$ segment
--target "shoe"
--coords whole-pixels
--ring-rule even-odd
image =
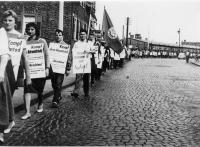
[[[31,114],[30,113],[26,113],[25,115],[20,118],[23,120],[25,120],[31,117]]]
[[[56,102],[52,102],[52,108],[58,108],[58,103]]]
[[[91,87],[94,87],[94,83],[91,83]]]
[[[85,94],[85,97],[89,97],[89,94]]]
[[[85,98],[88,99],[90,98],[90,95],[86,94],[85,93]]]
[[[76,93],[71,93],[71,97],[72,96],[76,98],[78,98],[79,95]]]
[[[43,112],[43,104],[40,104],[38,107],[37,112],[39,113]]]
[[[11,123],[10,121],[8,128],[4,130],[4,133],[7,133],[5,134],[10,133],[11,130],[14,125],[15,127],[15,122],[13,120]]]
[[[4,143],[4,134],[2,133],[0,133],[0,142],[3,143]]]
[[[62,99],[61,95],[58,99],[58,101],[59,103]]]

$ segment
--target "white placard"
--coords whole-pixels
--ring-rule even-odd
[[[105,49],[102,45],[101,48],[100,47],[102,57],[104,57],[105,53]]]
[[[49,48],[50,63],[52,68],[53,72],[56,73],[64,74],[65,72],[67,62],[69,53],[70,47],[69,45],[65,45],[57,43],[50,43]]]
[[[111,58],[114,58],[114,52],[111,48],[110,50],[110,54]]]
[[[101,55],[98,59],[97,66],[98,69],[101,69],[102,67],[103,59]]]
[[[90,53],[86,53],[91,50],[87,49],[89,46],[86,44],[84,44],[80,49],[80,46],[75,44],[73,50],[72,49],[73,53],[73,62],[72,67],[73,73],[91,73],[91,68]]]
[[[120,58],[119,54],[115,53],[114,58],[114,60],[120,60]]]
[[[120,54],[120,58],[125,58],[126,55],[125,50],[124,48],[123,50]]]
[[[11,59],[12,63],[15,76],[15,79],[17,79],[17,76],[20,63],[22,53],[25,41],[24,39],[11,38],[10,37],[8,41],[9,51],[10,56],[11,54]]]
[[[44,55],[43,44],[41,43],[37,43],[39,44],[35,44],[27,45],[27,56],[29,63],[30,75],[31,79],[37,78],[41,78],[46,77],[45,70],[45,62]]]

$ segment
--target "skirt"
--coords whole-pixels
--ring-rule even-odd
[[[6,67],[6,71],[4,77],[4,81],[0,83],[0,132],[4,132],[2,131],[7,128],[9,124],[9,122],[13,120],[14,118],[14,109],[12,99],[14,92],[16,88],[16,83],[11,61],[9,60],[7,65]]]

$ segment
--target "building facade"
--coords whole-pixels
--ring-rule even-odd
[[[184,41],[180,43],[183,45],[187,45],[200,47],[200,42],[189,42],[185,40]]]
[[[83,1],[84,2],[78,1],[1,1],[0,4],[0,18],[2,21],[2,13],[6,10],[11,9],[15,11],[17,13],[18,17],[16,24],[16,29],[20,32],[24,34],[25,32],[25,27],[28,22],[33,22],[37,23],[40,28],[40,32],[41,36],[42,37],[46,39],[48,43],[53,40],[54,40],[54,33],[55,29],[59,28],[64,31],[64,41],[70,44],[72,44],[74,41],[79,39],[79,37],[80,29],[83,28],[87,30],[94,29],[94,26],[97,20],[96,19],[95,14],[96,8],[96,4],[95,2]],[[1,26],[2,26],[2,22],[1,20],[0,25]]]

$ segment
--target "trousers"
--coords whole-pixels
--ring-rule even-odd
[[[81,87],[83,87],[84,94],[87,95],[89,94],[89,86],[90,74],[89,73],[85,73],[83,74],[76,74],[76,78],[75,83],[74,93],[76,93],[80,94]]]
[[[53,102],[58,102],[59,97],[61,97],[61,91],[62,85],[64,78],[64,74],[54,73],[51,75],[52,88],[53,86],[54,93]]]

